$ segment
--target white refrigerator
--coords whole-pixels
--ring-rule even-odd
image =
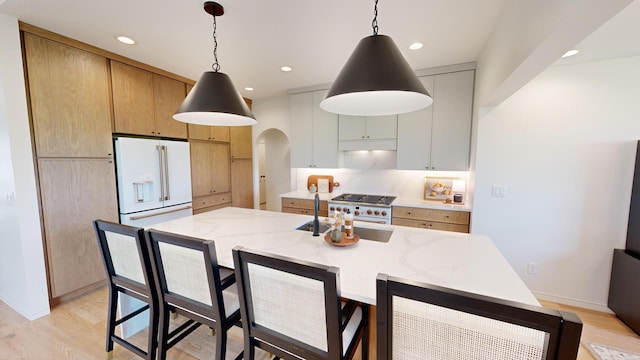
[[[187,142],[123,137],[117,137],[115,141],[116,166],[120,217],[120,223],[134,226],[145,227],[161,222],[187,216],[192,214],[192,200],[189,144]]]
[[[140,227],[149,227],[157,223],[192,215],[192,201],[189,142],[123,137],[116,137],[115,142],[115,150],[120,220],[122,224]],[[123,338],[127,338],[148,326],[148,311],[145,312],[122,324],[121,329]],[[142,307],[144,303],[125,294],[120,294],[118,300],[118,309],[122,317]]]

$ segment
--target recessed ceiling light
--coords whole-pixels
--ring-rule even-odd
[[[252,87],[245,87],[244,89],[247,91],[252,91],[255,89]]]
[[[423,44],[419,42],[416,42],[412,44],[409,47],[409,49],[413,50],[417,50],[422,48],[423,46]]]
[[[578,52],[579,54],[579,50],[575,49],[574,49],[566,52],[562,57],[563,58],[569,57],[577,54]]]
[[[279,69],[281,69],[281,71],[285,72],[289,72],[293,70],[291,67],[287,66],[283,66]]]
[[[117,36],[116,39],[122,43],[129,45],[134,45],[136,42],[132,39],[126,36]]]

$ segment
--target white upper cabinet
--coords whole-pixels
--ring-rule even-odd
[[[396,150],[397,128],[397,115],[383,116],[357,116],[339,115],[339,150]]]
[[[474,70],[461,71],[422,77],[420,79],[434,99],[432,106],[415,112],[398,115],[398,126],[397,168],[405,170],[432,170],[467,171],[469,166],[474,80]]]
[[[291,123],[291,167],[298,168],[338,168],[338,118],[336,114],[326,112],[320,108],[319,104],[326,94],[326,90],[316,91],[293,94],[289,95]]]

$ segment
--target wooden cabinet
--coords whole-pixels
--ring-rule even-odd
[[[96,219],[118,222],[118,214],[115,177],[115,169],[112,159],[38,159],[38,166],[43,222],[46,241],[46,253],[51,297],[56,298],[101,281],[106,277],[92,225],[92,221]]]
[[[357,116],[339,115],[339,150],[396,150],[397,126],[397,115],[383,116]]]
[[[43,229],[49,294],[54,302],[74,295],[100,284],[106,278],[91,221],[97,219],[118,222],[118,213],[112,140],[110,90],[108,60],[104,57],[29,33],[23,33],[25,65],[36,160],[41,214]]]
[[[232,202],[234,207],[254,208],[253,187],[253,172],[252,149],[252,126],[235,126],[230,128],[231,175]]]
[[[465,211],[442,210],[399,206],[392,206],[392,224],[396,225],[447,231],[469,233],[470,213]]]
[[[222,194],[217,194],[198,197],[198,198],[193,200],[193,213],[196,214],[225,207],[232,206],[231,197],[231,193],[224,193]]]
[[[111,115],[108,66],[106,58],[80,50],[30,34],[24,33],[24,46],[33,128],[35,147],[38,157],[105,157],[112,156]]]
[[[314,200],[293,198],[289,198],[283,197],[281,200],[281,210],[282,212],[298,214],[309,215],[314,216]],[[324,217],[328,217],[328,205],[327,201],[320,201],[320,205],[318,215]]]
[[[405,170],[434,170],[467,171],[469,167],[474,79],[475,70],[460,71],[423,77],[420,79],[434,99],[432,106],[415,112],[398,115],[398,122],[397,168]]]
[[[252,159],[252,126],[235,126],[230,128],[230,147],[231,155],[232,159]]]
[[[338,168],[338,115],[323,111],[319,106],[327,91],[318,91],[293,94],[289,95],[290,105],[291,127],[291,167],[298,168]]]
[[[188,124],[189,134],[189,139],[204,140],[223,142],[230,142],[230,126],[206,126],[202,125]]]
[[[191,162],[192,191],[194,202],[197,197],[202,196],[230,192],[230,167],[229,144],[197,141],[190,142]]]
[[[231,164],[231,175],[232,205],[235,207],[254,208],[253,186],[253,163],[252,159],[232,159]]]
[[[113,102],[115,125],[115,132],[119,133],[177,138],[187,138],[187,124],[172,119],[172,116],[185,98],[185,83],[112,60],[111,67]]]

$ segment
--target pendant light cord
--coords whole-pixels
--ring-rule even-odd
[[[373,34],[374,35],[378,35],[378,24],[377,20],[378,10],[377,5],[378,7],[378,0],[375,0],[374,9],[374,17],[372,22]]]
[[[213,33],[214,49],[213,47],[214,63],[212,64],[212,68],[214,72],[218,72],[220,70],[220,66],[218,62],[217,53],[217,46],[218,46],[216,34],[217,25],[216,21],[216,17],[217,16],[213,15]]]

